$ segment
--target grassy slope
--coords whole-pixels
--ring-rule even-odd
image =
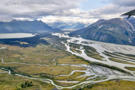
[[[66,75],[70,74],[73,70],[85,70],[85,68],[81,67],[70,66],[60,65],[61,64],[89,64],[82,59],[70,54],[70,53],[65,52],[64,50],[59,50],[61,49],[54,48],[48,45],[39,45],[35,47],[30,47],[24,48],[15,46],[1,45],[0,46],[2,47],[6,47],[8,48],[4,50],[0,50],[0,67],[10,68],[16,73],[18,73],[34,77],[46,78],[50,78],[56,81],[61,79],[55,78],[59,75]],[[79,76],[79,75],[83,75],[85,73],[81,73],[79,74],[67,77],[64,78],[67,80],[73,78],[72,80],[74,80],[74,78]],[[4,63],[1,62],[2,57],[4,59]],[[86,79],[77,79],[80,81],[84,80]],[[66,84],[64,85],[68,86],[71,84]],[[59,78],[61,78],[60,76]],[[1,77],[0,79],[1,81]],[[6,83],[5,84],[6,86]]]
[[[55,89],[55,87],[49,84],[40,82],[39,81],[31,80],[24,78],[12,75],[9,75],[5,73],[6,74],[0,74],[0,90],[41,90],[39,89],[44,90],[52,90],[54,87]],[[21,84],[25,82],[26,81],[28,81],[33,83],[33,86],[24,88],[21,88]]]
[[[100,83],[93,85],[88,86],[82,90],[135,90],[135,82],[130,81],[116,80],[111,80],[113,81],[108,81]]]
[[[89,63],[80,58],[70,54],[70,53],[65,52],[64,50],[58,49],[48,45],[39,45],[35,47],[31,47],[23,48],[15,46],[1,45],[0,46],[1,47],[6,47],[8,48],[4,50],[0,50],[0,60],[3,58],[5,62],[6,63],[1,63],[0,61],[0,67],[11,67],[15,72],[28,75],[31,75],[32,77],[49,78],[53,79],[58,85],[65,86],[70,86],[74,84],[68,83],[70,84],[65,83],[61,83],[57,82],[57,80],[76,81],[84,81],[88,78],[87,77],[81,78],[77,78],[80,76],[84,74],[85,73],[77,72],[70,76],[57,76],[60,75],[67,75],[73,71],[74,70],[85,70],[85,68],[81,67],[68,66],[64,65],[64,66],[59,64],[84,64],[88,65]],[[19,85],[25,81],[32,81],[34,84],[34,86],[28,88],[22,89],[20,90],[33,90],[37,89],[46,90],[52,90],[53,86],[49,84],[38,82],[40,81],[35,81],[24,78],[19,77],[11,75],[11,76],[7,74],[0,74],[0,86],[1,90],[16,90],[19,86]],[[96,84],[89,88],[87,86],[84,90],[128,90],[134,90],[135,87],[133,86],[135,83],[135,82],[123,81],[118,81],[120,82],[114,81],[109,81],[97,84]],[[86,53],[94,57],[92,58],[97,58],[102,61],[102,57],[92,48],[85,47]],[[72,45],[74,49],[75,48],[79,48],[81,46]],[[22,63],[27,63],[25,64],[20,64]],[[44,65],[45,66],[40,66],[40,65]],[[2,71],[0,71],[0,72],[4,72]]]

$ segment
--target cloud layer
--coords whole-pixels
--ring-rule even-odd
[[[1,19],[6,19],[6,18],[8,19],[20,17],[32,18],[36,18],[41,16],[54,15],[60,15],[67,14],[66,10],[67,11],[71,9],[76,8],[78,5],[80,0],[72,0],[72,2],[70,2],[67,0],[3,0],[2,2],[1,0],[0,7],[0,19],[3,20]]]
[[[3,21],[11,20],[15,18],[22,20],[24,19],[27,20],[35,19],[39,19],[45,22],[54,22],[58,21],[69,22],[75,22],[90,23],[94,22],[99,19],[106,19],[110,18],[119,17],[121,14],[133,9],[135,9],[135,0],[101,0],[104,2],[109,2],[106,6],[92,10],[86,11],[81,10],[79,7],[80,3],[85,0],[2,0],[0,4],[0,20]]]

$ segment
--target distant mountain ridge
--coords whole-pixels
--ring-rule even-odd
[[[24,21],[12,20],[14,21],[6,22],[0,22],[0,33],[35,33],[50,32],[55,32],[60,30],[56,29],[55,29],[49,26],[41,21],[33,20],[35,21]]]
[[[80,36],[87,39],[99,41],[112,43],[121,44],[126,44],[135,45],[135,27],[134,27],[135,25],[133,24],[135,20],[133,17],[132,20],[123,19],[119,18],[112,18],[114,19],[106,20],[100,20],[95,23],[94,23],[83,29],[78,30],[71,33],[69,34],[72,36]]]
[[[85,28],[85,24],[81,23],[71,23],[73,22],[69,23],[59,22],[56,22],[52,23],[48,23],[48,25],[50,25],[52,27],[60,29],[64,31],[74,31],[80,29]]]

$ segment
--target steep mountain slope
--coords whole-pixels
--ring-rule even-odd
[[[134,27],[135,29],[135,18],[133,17],[129,18],[128,20]]]
[[[115,19],[105,20],[100,20],[93,24],[83,29],[76,31],[75,31],[70,34],[71,36],[75,36],[79,35],[84,38],[92,40],[107,42],[111,43],[124,44],[128,44],[135,45],[134,40],[134,36],[135,36],[134,34],[135,30],[132,24],[127,20],[126,19],[114,18]]]
[[[22,33],[22,32],[25,33],[23,32],[28,33],[36,33],[39,32],[37,33],[46,32],[54,32],[58,30],[56,29],[54,29],[49,26],[46,24],[40,21],[34,20],[36,21],[18,21],[14,20],[10,22],[0,22],[0,33],[19,33],[17,32]]]

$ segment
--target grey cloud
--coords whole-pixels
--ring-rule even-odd
[[[97,9],[93,10],[95,11],[90,11],[89,14],[93,16],[95,17],[93,18],[98,18],[98,19],[110,17],[111,18],[116,17],[114,16],[119,16],[120,18],[120,15],[131,10],[135,9],[135,0],[108,0],[109,1],[111,1],[109,4],[101,8]],[[106,1],[108,1],[107,0],[103,0]]]
[[[63,13],[71,9],[75,8],[79,5],[79,1],[81,0],[71,0],[73,1],[65,0],[3,0],[2,2],[1,0],[0,7],[0,16],[3,15],[7,15],[4,17],[11,17],[9,18],[13,17],[11,18],[18,17],[30,17],[37,18],[41,16],[52,15],[61,15],[59,14],[63,15],[66,13]]]
[[[85,1],[83,0],[2,0],[0,4],[0,20],[9,20],[15,18],[23,17],[24,18],[34,18],[32,19],[41,18],[43,16],[55,16],[59,18],[60,17],[67,17],[71,20],[73,20],[68,17],[72,17],[76,19],[75,17],[79,17],[81,20],[81,18],[85,20],[86,21],[88,19],[101,19],[107,17],[112,17],[112,19],[114,15],[118,15],[119,13],[119,17],[122,13],[124,13],[135,8],[135,0],[101,0],[104,2],[109,2],[109,4],[105,6],[94,10],[86,11],[82,11],[79,9],[77,9],[79,4],[80,4],[80,1]]]

